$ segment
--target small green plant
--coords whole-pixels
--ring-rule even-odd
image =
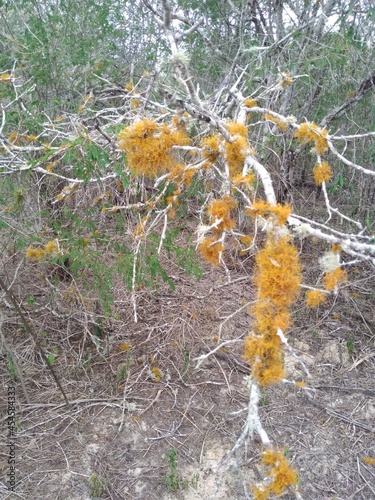
[[[96,473],[95,473],[90,476],[89,480],[90,496],[93,497],[98,497],[100,498],[105,496],[106,492],[106,482],[99,477]]]
[[[17,380],[16,379],[16,367],[13,360],[12,356],[9,354],[7,354],[8,368],[9,373],[13,381]]]
[[[192,477],[190,483],[193,489],[197,489],[199,480],[200,478],[199,473],[195,473]]]
[[[48,360],[51,366],[52,365],[53,365],[55,361],[56,357],[55,354],[51,354],[49,355],[48,356]]]
[[[355,351],[355,344],[354,339],[352,336],[347,340],[346,344],[348,352],[349,355],[353,355]]]
[[[33,295],[29,295],[27,298],[27,304],[30,306],[34,305],[36,301],[36,297]]]
[[[198,482],[200,478],[198,473],[194,474],[191,479],[184,479],[178,474],[177,469],[177,451],[175,448],[171,448],[167,451],[166,455],[169,469],[169,473],[164,477],[163,481],[165,485],[169,491],[176,491],[180,489],[187,490],[191,487],[197,490]]]
[[[169,469],[169,473],[165,476],[163,481],[165,485],[169,491],[177,491],[180,487],[181,478],[177,472],[177,450],[174,448],[170,448],[167,452],[166,457],[167,455],[167,460]]]
[[[55,363],[57,356],[58,352],[59,354],[59,349],[56,347],[55,347],[51,350],[53,350],[53,353],[49,354],[47,357],[50,364],[51,365],[53,365]]]

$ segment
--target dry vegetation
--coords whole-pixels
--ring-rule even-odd
[[[3,355],[11,354],[23,376],[29,401],[28,405],[15,366],[3,357],[1,373],[3,383],[2,408],[6,407],[6,386],[16,386],[17,464],[17,494],[2,489],[3,498],[109,499],[178,498],[246,498],[246,485],[262,479],[257,442],[248,442],[225,462],[224,457],[239,437],[246,418],[249,367],[242,360],[242,339],[248,334],[252,321],[247,307],[255,299],[252,278],[253,257],[249,257],[230,270],[230,282],[224,270],[203,264],[203,277],[198,281],[184,273],[165,257],[165,265],[176,286],[174,293],[166,284],[137,292],[139,322],[134,324],[130,295],[120,280],[114,284],[114,308],[110,318],[103,316],[94,298],[80,296],[74,280],[66,276],[50,281],[52,270],[40,264],[27,263],[13,285],[14,292],[47,354],[55,358],[53,366],[72,406],[66,406],[35,345],[27,335],[17,314],[5,303],[1,306]],[[260,405],[261,418],[272,440],[283,449],[298,472],[301,496],[306,499],[369,499],[374,493],[374,466],[367,459],[375,456],[373,441],[375,409],[374,375],[375,361],[373,302],[373,271],[361,267],[351,275],[350,284],[318,310],[307,312],[302,303],[295,309],[294,326],[289,336],[290,344],[311,373],[311,379],[307,379],[299,361],[287,350],[284,360],[289,380],[306,380],[309,389],[282,384],[262,390]],[[322,243],[317,243],[304,252],[303,271],[310,279],[319,272],[316,262]],[[177,467],[172,477],[167,458],[172,449],[177,450]],[[232,341],[202,361],[198,368],[196,359],[228,341]],[[12,259],[5,260],[8,278],[15,274]],[[4,475],[8,470],[7,457],[3,453],[1,469]],[[2,437],[6,438],[6,421],[2,419]]]
[[[0,80],[0,342],[1,403],[0,498],[102,499],[227,499],[366,500],[375,497],[375,321],[374,143],[373,114],[375,75],[372,69],[375,10],[367,0],[329,0],[318,2],[242,1],[197,3],[168,0],[158,2],[102,0],[93,6],[90,0],[4,2],[0,20]],[[7,478],[14,470],[14,489]]]

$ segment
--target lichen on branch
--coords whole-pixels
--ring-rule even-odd
[[[256,256],[256,264],[254,282],[257,288],[258,300],[251,310],[255,320],[252,334],[245,339],[244,352],[244,359],[251,365],[252,375],[261,386],[266,386],[279,381],[284,377],[284,372],[282,360],[281,341],[278,331],[284,331],[290,324],[290,307],[297,298],[301,281],[301,268],[297,250],[288,234],[280,233],[281,228],[277,225],[274,230],[270,232],[263,248]]]
[[[119,147],[125,154],[130,168],[136,176],[145,175],[152,178],[169,171],[176,164],[176,158],[172,148],[175,146],[185,146],[190,144],[190,139],[184,130],[168,124],[159,124],[152,120],[146,119],[134,123],[130,126],[123,129],[119,135]]]

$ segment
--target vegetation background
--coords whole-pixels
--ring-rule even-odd
[[[166,1],[0,0],[0,291],[2,443],[9,441],[6,424],[7,386],[17,387],[16,490],[7,489],[8,458],[5,446],[0,455],[0,491],[4,498],[264,498],[279,496],[313,499],[368,499],[375,495],[374,394],[375,134],[374,87],[375,8],[369,0]]]

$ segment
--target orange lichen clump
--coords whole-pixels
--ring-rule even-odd
[[[171,170],[169,176],[175,183],[180,184],[186,187],[190,186],[195,175],[197,170],[196,168],[190,168],[192,167],[187,168],[182,164],[176,164]]]
[[[43,248],[41,247],[28,247],[26,250],[26,257],[33,261],[40,261],[45,258],[47,254],[54,255],[61,253],[57,239],[53,239],[55,240],[50,240],[45,244]]]
[[[284,88],[289,86],[293,84],[294,80],[292,76],[291,76],[289,72],[283,72],[280,76],[280,86]]]
[[[55,240],[51,240],[47,242],[44,248],[46,253],[51,254],[55,254],[59,252],[59,246],[56,239]]]
[[[254,306],[251,311],[255,319],[255,327],[258,332],[265,336],[269,336],[273,337],[279,328],[284,332],[290,325],[291,319],[289,310],[285,307],[280,308],[274,305],[268,300],[259,300]]]
[[[256,266],[254,279],[258,292],[258,300],[251,310],[255,320],[253,334],[245,339],[244,352],[244,358],[251,365],[252,375],[260,385],[265,386],[277,382],[284,377],[281,347],[281,339],[278,333],[280,329],[283,333],[291,323],[289,308],[298,295],[301,278],[301,270],[297,250],[291,242],[288,236],[278,237],[276,235],[270,234],[264,248],[256,255]]]
[[[153,177],[168,171],[175,165],[175,158],[172,150],[173,146],[184,146],[189,144],[190,140],[186,133],[182,130],[170,125],[161,125],[149,119],[144,119],[122,130],[119,136],[119,146],[125,153],[130,167],[136,175],[143,175]]]
[[[255,180],[255,176],[254,172],[249,172],[248,174],[244,175],[240,174],[233,177],[232,181],[235,186],[239,186],[243,185],[244,186],[252,184]]]
[[[327,182],[331,179],[332,175],[332,171],[331,166],[326,162],[324,161],[317,165],[316,165],[313,171],[313,177],[315,182],[318,186],[322,184],[323,182]]]
[[[253,98],[249,98],[245,100],[243,104],[244,106],[249,108],[256,107],[257,107],[257,103]]]
[[[279,238],[277,241],[272,237],[267,240],[266,246],[256,255],[256,264],[257,264],[254,281],[258,288],[258,294],[260,299],[270,299],[274,305],[281,307],[289,306],[295,299],[299,290],[299,284],[301,280],[301,271],[297,249],[291,243],[288,237]]]
[[[292,207],[288,204],[282,204],[278,203],[275,205],[270,207],[270,213],[274,215],[276,217],[278,225],[284,225],[287,221],[288,217],[290,216],[292,212]]]
[[[212,164],[216,161],[220,153],[219,148],[219,143],[217,135],[212,135],[214,136],[209,136],[204,138],[202,141],[203,150],[203,154],[204,158]]]
[[[12,77],[13,76],[9,73],[4,73],[0,75],[0,81],[3,82],[10,82]]]
[[[295,386],[299,388],[303,388],[307,387],[307,386],[306,382],[302,381],[297,381],[296,383],[295,381]]]
[[[340,267],[337,267],[336,269],[330,272],[326,272],[323,278],[324,287],[328,291],[338,290],[337,289],[339,285],[345,283],[347,280],[347,272]]]
[[[241,123],[235,122],[229,122],[225,127],[231,135],[231,136],[236,138],[231,142],[225,141],[225,153],[226,159],[228,163],[231,177],[232,177],[241,173],[246,155],[249,150],[249,145],[247,139],[247,130],[246,126]]]
[[[162,373],[161,369],[156,366],[155,366],[151,369],[151,373],[150,374],[152,379],[156,382],[160,382],[162,377]]]
[[[232,136],[238,136],[236,135],[246,138],[247,136],[247,127],[243,124],[239,122],[235,122],[231,121],[227,123],[225,127]]]
[[[282,132],[286,132],[288,128],[288,124],[280,119],[279,118],[275,117],[269,113],[266,113],[263,115],[263,119],[270,121],[278,126],[278,127]]]
[[[253,217],[264,216],[268,215],[267,214],[268,208],[269,206],[267,202],[263,200],[257,200],[246,210],[249,215]]]
[[[42,248],[38,248],[28,247],[26,250],[26,257],[31,260],[34,261],[38,261],[43,260],[46,254],[45,250]]]
[[[331,247],[331,251],[335,253],[340,253],[342,252],[342,248],[341,245],[334,243]]]
[[[171,170],[169,174],[169,178],[170,178],[175,182],[177,183],[180,182],[183,176],[184,172],[184,165],[179,163],[172,167]]]
[[[237,205],[234,199],[229,196],[225,196],[224,198],[211,201],[207,209],[208,214],[213,222],[214,223],[221,220],[217,225],[215,229],[218,231],[228,230],[234,228],[235,222],[231,217],[232,211]]]
[[[140,99],[136,98],[134,98],[130,100],[130,105],[131,109],[135,110],[139,107],[141,103]]]
[[[248,235],[241,235],[239,239],[240,239],[241,243],[245,245],[246,246],[250,246],[254,239],[252,236]]]
[[[218,265],[224,248],[221,242],[216,240],[216,239],[212,237],[210,238],[205,238],[198,248],[201,255],[205,260],[215,265]]]
[[[303,143],[314,142],[316,152],[321,156],[328,148],[328,140],[327,142],[328,131],[319,127],[313,122],[307,122],[300,125],[293,135]]]
[[[277,224],[281,226],[285,224],[288,218],[292,212],[292,207],[288,204],[283,204],[278,203],[275,205],[269,205],[266,201],[262,200],[257,200],[247,209],[247,213],[253,217],[259,217],[257,216],[267,217],[272,214],[276,217]]]
[[[280,496],[285,492],[288,487],[297,485],[298,479],[296,472],[292,469],[283,453],[271,450],[263,451],[262,461],[262,465],[270,468],[269,472],[267,475],[270,480],[253,489],[254,500],[268,500],[273,495]]]
[[[282,356],[280,348],[280,342],[279,338],[275,336],[272,340],[267,340],[261,336],[255,336],[245,338],[244,357],[247,362],[251,364],[252,368],[252,375],[261,386],[266,386],[279,381],[284,377],[284,371],[282,361]]]
[[[127,342],[122,344],[119,347],[119,351],[124,352],[129,351],[131,348],[131,344]]]
[[[309,308],[315,308],[322,304],[326,301],[326,298],[327,294],[322,291],[318,290],[311,290],[306,292],[306,306]]]

